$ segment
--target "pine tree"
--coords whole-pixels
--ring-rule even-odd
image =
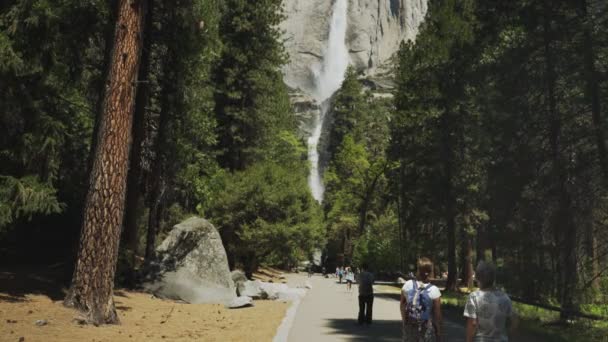
[[[86,202],[78,255],[70,289],[64,303],[86,313],[88,320],[95,324],[115,323],[119,321],[113,298],[114,279],[118,254],[119,239],[123,217],[134,102],[135,98],[135,84],[138,72],[146,5],[145,1],[132,2],[124,0],[119,3],[114,45],[100,119],[96,151],[90,178],[90,186]]]
[[[214,81],[218,85],[215,94],[219,144],[223,150],[219,158],[220,164],[232,170],[242,170],[261,158],[261,152],[273,139],[282,127],[293,128],[287,89],[282,80],[280,68],[286,61],[287,57],[281,42],[281,33],[277,26],[283,21],[282,1],[278,0],[249,1],[245,0],[230,0],[225,2],[223,15],[220,24],[220,33],[223,46],[221,61],[214,74]]]

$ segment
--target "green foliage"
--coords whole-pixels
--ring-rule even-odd
[[[367,263],[371,269],[378,271],[394,272],[400,270],[400,259],[398,223],[398,219],[393,211],[388,211],[370,222],[370,229],[365,231],[365,233],[356,241],[353,254],[353,263],[356,265]]]
[[[343,85],[333,98],[331,111],[332,123],[329,135],[328,153],[332,158],[323,175],[326,189],[324,201],[328,234],[334,246],[339,246],[335,253],[344,255],[344,262],[348,263],[356,254],[359,262],[364,259],[369,260],[376,257],[372,255],[376,250],[368,250],[366,239],[370,231],[374,229],[373,224],[369,219],[383,215],[385,208],[383,192],[388,185],[386,175],[395,165],[386,159],[386,150],[389,140],[390,101],[374,98],[372,93],[364,90],[353,68],[349,68]],[[377,232],[390,228],[386,224]],[[373,263],[379,267],[381,263]]]
[[[232,170],[241,170],[261,158],[280,131],[294,129],[294,119],[290,112],[290,106],[286,87],[282,80],[280,68],[286,61],[287,57],[281,42],[281,33],[277,26],[283,21],[282,1],[278,0],[249,1],[243,0],[230,0],[225,2],[219,28],[220,36],[223,46],[220,62],[214,72],[216,110],[218,121],[218,135],[221,152],[219,160],[221,165]]]
[[[442,269],[447,261],[459,259],[456,271],[459,277],[465,267],[469,240],[474,246],[476,258],[493,257],[505,267],[504,281],[509,292],[531,299],[566,304],[597,301],[597,288],[592,278],[606,266],[605,245],[606,172],[602,165],[602,146],[605,142],[605,99],[594,102],[592,89],[605,95],[606,76],[601,72],[606,68],[600,61],[606,50],[606,29],[599,24],[607,17],[595,1],[570,2],[488,1],[438,1],[430,3],[429,14],[415,42],[403,43],[397,57],[395,102],[396,110],[391,122],[390,160],[399,162],[399,168],[388,177],[399,200],[399,211],[406,241],[403,247],[409,263],[421,255],[431,256]],[[601,118],[592,113],[592,108],[601,108]],[[455,232],[449,232],[451,219],[455,224]],[[450,246],[451,239],[457,243],[455,252]]]
[[[214,179],[220,170],[215,160],[217,139],[215,131],[217,125],[214,111],[215,103],[213,97],[215,86],[208,81],[218,60],[216,51],[222,47],[219,39],[220,1],[189,0],[158,9],[161,37],[155,44],[159,66],[153,77],[159,79],[158,97],[152,99],[168,117],[166,137],[160,147],[160,157],[166,165],[162,178],[169,180],[170,202],[177,202],[187,211],[193,212],[197,205],[209,200],[214,190]]]
[[[223,239],[229,243],[226,247],[248,269],[262,262],[284,266],[293,265],[299,260],[309,257],[316,248],[321,248],[324,243],[320,209],[308,190],[306,180],[301,173],[277,163],[269,161],[256,163],[245,170],[225,175],[221,192],[216,195],[216,201],[209,210],[210,218],[220,229],[223,237],[234,235],[237,239]]]
[[[110,4],[103,1],[64,1],[59,4],[41,0],[31,1],[10,1],[0,6],[0,126],[0,169],[3,215],[3,226],[8,224],[15,226],[21,222],[14,219],[61,212],[66,207],[71,215],[77,213],[84,199],[88,155],[91,139],[94,117],[92,111],[99,95],[105,34],[109,28]]]
[[[20,218],[31,219],[33,215],[39,214],[46,215],[61,213],[66,205],[59,202],[56,195],[56,190],[49,184],[40,182],[37,177],[31,176],[27,176],[20,179],[4,176],[0,176],[0,231],[15,220]]]
[[[605,341],[605,337],[608,330],[608,326],[607,322],[584,320],[577,321],[565,326],[557,325],[552,323],[559,319],[559,312],[517,302],[513,302],[513,307],[521,322],[516,334],[537,340],[561,342],[572,341],[580,342]],[[454,310],[459,315],[463,312],[468,294],[449,292],[442,292],[442,306],[450,310]]]

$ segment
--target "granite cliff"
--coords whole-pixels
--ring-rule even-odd
[[[348,0],[348,28],[345,42],[350,54],[350,63],[365,75],[373,76],[386,65],[397,50],[402,41],[415,38],[420,24],[424,19],[427,9],[427,0]],[[327,44],[333,1],[329,0],[284,0],[284,6],[286,18],[282,25],[285,35],[285,45],[291,61],[284,67],[284,80],[290,88],[310,93],[314,90],[314,78],[312,68],[321,62]]]

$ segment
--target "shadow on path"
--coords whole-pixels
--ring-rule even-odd
[[[333,334],[337,335],[346,336],[346,340],[351,341],[375,341],[386,342],[401,341],[402,332],[400,320],[374,320],[372,325],[359,326],[355,324],[355,320],[349,319],[329,319],[327,325],[333,330]],[[443,323],[443,342],[465,342],[464,331],[461,325],[448,320]]]
[[[356,320],[352,319],[327,319],[327,326],[333,329],[333,334],[348,336],[347,341],[376,341],[385,342],[400,341],[401,331],[401,320],[374,320],[372,324],[360,326],[356,324]]]
[[[398,293],[375,293],[374,296],[374,298],[383,298],[391,300],[395,300],[399,301],[400,299],[400,294]]]

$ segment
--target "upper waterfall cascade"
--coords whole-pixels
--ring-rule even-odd
[[[329,128],[328,121],[331,96],[339,89],[344,79],[345,72],[349,64],[384,92],[389,93],[392,86],[390,77],[386,77],[386,67],[398,49],[402,41],[415,38],[427,11],[427,0],[283,0],[285,20],[281,25],[284,35],[284,43],[290,59],[283,69],[284,81],[291,89],[291,100],[300,124],[300,135],[308,139],[308,158],[311,164],[309,183],[314,198],[321,203],[323,199],[324,188],[322,180],[322,168],[327,164],[329,156],[325,152],[327,141],[323,138]]]
[[[328,101],[333,94],[341,87],[349,62],[349,54],[348,49],[345,43],[347,28],[347,19],[348,7],[347,0],[336,0],[333,11],[328,42],[324,55],[322,63],[315,64],[311,68],[314,75],[315,85],[313,95],[317,103],[322,104],[320,113],[315,115],[312,133],[308,140],[308,155],[311,165],[311,169],[309,177],[309,184],[314,198],[319,202],[323,201],[324,187],[319,162],[319,156],[318,145],[326,115],[330,107]]]
[[[344,23],[348,23],[346,30],[345,40],[350,62],[358,71],[370,76],[382,74],[385,70],[384,68],[398,50],[401,42],[415,39],[419,26],[426,16],[428,0],[349,0],[343,5],[347,7]],[[285,19],[281,25],[285,47],[290,61],[283,67],[284,81],[291,89],[298,90],[312,97],[316,97],[315,90],[317,84],[312,65],[323,63],[328,42],[328,28],[332,27],[333,15],[338,4],[338,0],[283,0]]]

